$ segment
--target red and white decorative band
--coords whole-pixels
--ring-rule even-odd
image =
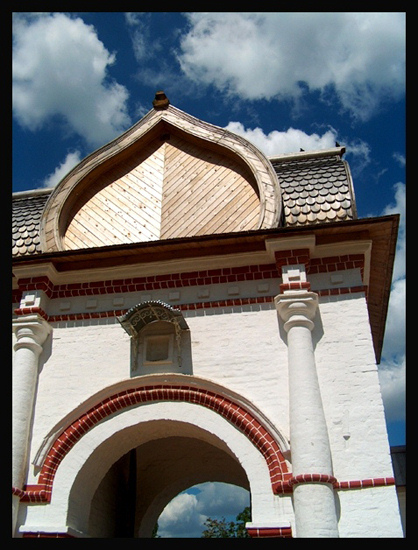
[[[339,482],[335,477],[327,474],[299,474],[301,475],[293,476],[286,480],[281,482],[280,487],[277,492],[282,493],[289,493],[293,491],[294,485],[305,483],[328,483],[332,485],[335,490],[344,490],[388,486],[395,485],[395,478],[393,477],[370,478],[362,480],[343,481]]]
[[[309,249],[276,252],[276,263],[223,268],[190,272],[147,276],[131,278],[54,285],[47,276],[41,276],[18,279],[19,289],[13,290],[13,300],[19,301],[22,291],[43,290],[50,299],[106,294],[132,292],[139,292],[195,286],[203,286],[244,281],[257,281],[274,278],[281,278],[283,265],[305,264],[307,275],[332,272],[358,268],[363,272],[364,266],[364,254],[352,254],[322,258],[309,258]]]
[[[117,316],[121,316],[126,313],[127,309],[113,310],[94,312],[67,313],[63,314],[49,315],[40,307],[33,306],[14,309],[14,313],[17,315],[39,314],[46,320],[51,323],[56,322],[86,320],[90,319],[111,318]],[[256,304],[270,303],[274,304],[274,296],[260,296],[248,298],[238,298],[221,300],[204,302],[199,302],[175,305],[175,307],[183,311],[192,311],[202,309],[228,307],[237,307]],[[320,296],[328,296],[348,294],[367,293],[367,286],[357,286],[355,287],[349,287],[330,289],[326,289],[315,291]]]
[[[294,485],[304,483],[329,483],[333,485],[337,482],[336,478],[330,475],[326,474],[301,474],[296,476],[292,476],[288,482],[289,486],[293,487]]]

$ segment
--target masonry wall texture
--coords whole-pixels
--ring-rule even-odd
[[[313,334],[318,375],[330,439],[335,477],[339,480],[360,480],[393,475],[384,427],[384,413],[378,389],[377,369],[375,363],[364,294],[360,294],[321,298],[319,313]],[[212,308],[185,312],[185,318],[190,328],[194,376],[214,381],[248,399],[289,439],[287,364],[286,337],[273,304],[264,304],[225,308]],[[100,390],[130,376],[130,339],[115,319],[57,322],[50,346],[50,356],[42,358],[45,362],[40,373],[31,452],[32,459],[46,434],[52,429],[57,418],[63,418],[81,403]],[[366,499],[366,506],[374,507],[375,500],[396,499],[394,487],[380,487],[367,492],[356,491],[355,496],[340,490],[338,497],[341,511],[340,530],[352,536],[352,519],[345,526],[344,517],[353,514],[361,497]],[[355,521],[359,536],[365,536],[365,532],[372,533],[362,513]],[[36,483],[35,469],[27,484]],[[379,531],[385,530],[385,522],[382,518]]]

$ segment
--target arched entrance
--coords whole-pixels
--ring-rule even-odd
[[[150,536],[158,516],[175,495],[193,485],[205,481],[223,481],[249,489],[251,493],[253,522],[275,523],[289,517],[289,497],[275,494],[278,486],[289,476],[286,463],[279,444],[284,442],[275,432],[273,437],[261,414],[253,410],[250,405],[219,386],[197,378],[179,375],[154,375],[142,380],[131,380],[122,387],[107,389],[108,398],[101,394],[99,401],[78,417],[58,436],[46,454],[41,468],[39,489],[49,503],[42,517],[42,522],[59,527],[65,526],[79,536],[111,537],[116,536]],[[36,506],[28,511],[34,511],[30,524],[35,524]]]
[[[132,428],[132,432],[139,428],[143,431],[143,437],[160,437],[146,442],[128,452],[113,465],[102,480],[92,499],[89,517],[89,535],[96,536],[150,537],[157,520],[167,504],[182,491],[194,485],[208,481],[220,481],[237,485],[249,490],[249,483],[244,470],[237,459],[220,439],[207,431],[188,423],[169,420],[154,420]]]

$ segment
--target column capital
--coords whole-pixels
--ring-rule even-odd
[[[52,328],[50,324],[38,314],[32,314],[30,315],[20,316],[13,320],[13,332],[15,333],[17,341],[14,346],[15,351],[23,347],[31,348],[39,352],[42,352],[42,346],[48,335],[52,332]]]
[[[277,295],[274,300],[276,308],[280,316],[285,322],[284,327],[287,332],[294,326],[304,326],[312,330],[314,326],[312,319],[314,318],[318,305],[318,296],[316,293],[308,291],[298,291],[292,292],[288,291],[284,293]]]

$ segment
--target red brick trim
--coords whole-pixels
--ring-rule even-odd
[[[341,481],[343,482],[334,481],[334,488],[338,490],[357,489],[375,487],[388,486],[395,485],[395,477],[386,477],[384,478],[372,478],[363,480]]]
[[[97,312],[89,312],[48,315],[41,308],[35,307],[26,307],[24,308],[18,308],[13,311],[17,315],[24,315],[32,313],[38,313],[47,321],[51,323],[95,319],[111,318],[124,315],[129,309],[112,310]],[[182,311],[193,311],[201,309],[228,307],[237,307],[258,304],[273,303],[275,296],[260,296],[251,298],[240,298],[184,304],[179,304],[174,306]],[[319,290],[315,291],[320,297],[337,295],[361,293],[365,293],[367,298],[367,286],[357,286],[355,287],[349,287]],[[307,286],[304,290],[310,290]],[[300,283],[290,283],[293,285]],[[282,292],[282,284],[280,289]]]
[[[291,265],[304,264],[308,270],[310,262],[310,251],[307,247],[306,249],[299,249],[287,250],[279,251],[275,252],[275,257],[277,269],[278,269],[281,277],[282,274],[282,267],[287,265]]]
[[[364,254],[349,254],[345,255],[311,259],[309,266],[307,271],[309,275],[320,273],[327,273],[337,271],[342,271],[350,269],[360,268],[362,277],[364,276]]]
[[[291,527],[273,527],[251,528],[251,527],[246,529],[251,538],[292,538],[292,532]]]
[[[368,287],[364,285],[360,285],[360,286],[325,289],[318,290],[314,291],[321,297],[326,296],[331,296],[347,294],[351,294],[364,293],[367,300],[368,292]]]
[[[311,289],[311,284],[307,281],[305,282],[296,282],[286,283],[280,284],[280,293],[287,291],[299,290],[303,290],[310,291]]]
[[[24,490],[12,486],[12,494],[19,497],[22,502],[27,502],[38,503],[49,502],[47,492],[43,488],[38,485],[33,485],[29,486],[26,486]]]
[[[361,270],[362,280],[364,277],[364,254],[350,254],[319,258],[311,258],[309,249],[297,249],[291,250],[279,251],[275,253],[276,265],[280,275],[283,266],[290,265],[304,264],[305,266],[307,275],[340,271],[357,268]]]
[[[274,263],[236,267],[205,270],[191,272],[156,275],[132,278],[107,280],[79,283],[73,283],[58,285],[53,285],[47,277],[37,277],[18,279],[19,291],[44,290],[49,298],[66,298],[76,296],[84,296],[130,292],[139,292],[167,289],[171,289],[192,286],[204,286],[225,283],[234,283],[242,281],[253,281],[281,277]]]
[[[395,485],[395,477],[370,478],[362,480],[339,481],[332,476],[321,474],[302,474],[298,476],[292,477],[290,473],[283,472],[283,481],[276,481],[274,487],[274,494],[292,493],[294,484],[305,483],[332,483],[334,490],[347,490],[371,488],[376,487],[391,486]],[[24,490],[12,486],[12,494],[19,497],[21,501],[34,503],[49,502],[51,497],[52,483],[49,493],[42,484],[26,486]],[[64,454],[61,459],[66,455]]]
[[[105,418],[123,409],[145,403],[160,401],[178,401],[199,404],[216,412],[226,419],[247,436],[262,454],[265,459],[269,469],[273,492],[277,492],[281,486],[283,480],[289,477],[286,463],[278,445],[266,428],[245,409],[228,398],[210,391],[190,386],[160,385],[139,387],[115,394],[99,403],[81,416],[62,432],[51,447],[46,457],[40,472],[38,485],[27,487],[23,495],[20,494],[22,500],[30,502],[50,502],[54,478],[58,467],[65,456],[79,439],[91,428]]]
[[[15,315],[22,315],[30,313],[39,313],[43,312],[42,316],[49,322],[75,321],[80,320],[106,318],[124,315],[129,309],[95,312],[90,312],[50,315],[48,315],[39,308],[28,308],[19,308],[14,310]],[[268,303],[273,303],[274,296],[260,296],[252,298],[239,298],[206,302],[201,302],[186,304],[181,304],[174,306],[183,311],[191,311],[208,308],[227,307],[232,307]]]
[[[297,484],[306,483],[326,483],[333,484],[337,482],[336,478],[330,475],[326,474],[301,474],[296,476],[292,476],[288,483],[292,487]]]
[[[18,280],[19,290],[23,291],[36,290],[40,290],[44,291],[49,298],[52,298],[54,288],[53,284],[47,276],[39,276],[37,277],[23,278]]]
[[[43,290],[49,298],[67,298],[75,296],[87,296],[105,294],[171,289],[192,286],[204,286],[225,283],[235,283],[241,281],[253,281],[282,277],[282,267],[286,265],[305,264],[308,275],[316,273],[339,271],[356,268],[364,269],[364,254],[352,254],[322,258],[316,258],[310,259],[309,248],[275,252],[276,263],[268,264],[257,264],[237,267],[213,269],[181,273],[177,273],[130,278],[54,285],[47,276],[43,276],[24,278],[18,280],[19,289],[14,289],[12,299],[17,300],[20,293],[33,290]]]
[[[49,317],[43,309],[39,307],[25,307],[21,308],[14,309],[14,313],[19,316],[22,315],[34,314],[38,314],[42,317],[47,321],[49,321]]]
[[[304,483],[330,483],[335,490],[345,490],[366,488],[388,486],[395,485],[395,477],[373,478],[362,480],[342,481],[340,482],[333,476],[325,474],[301,474],[297,476],[292,476],[288,479],[282,482],[278,492],[283,493],[292,493],[294,485]]]
[[[20,289],[13,289],[12,292],[12,304],[16,303],[20,303],[22,296],[22,290]]]

